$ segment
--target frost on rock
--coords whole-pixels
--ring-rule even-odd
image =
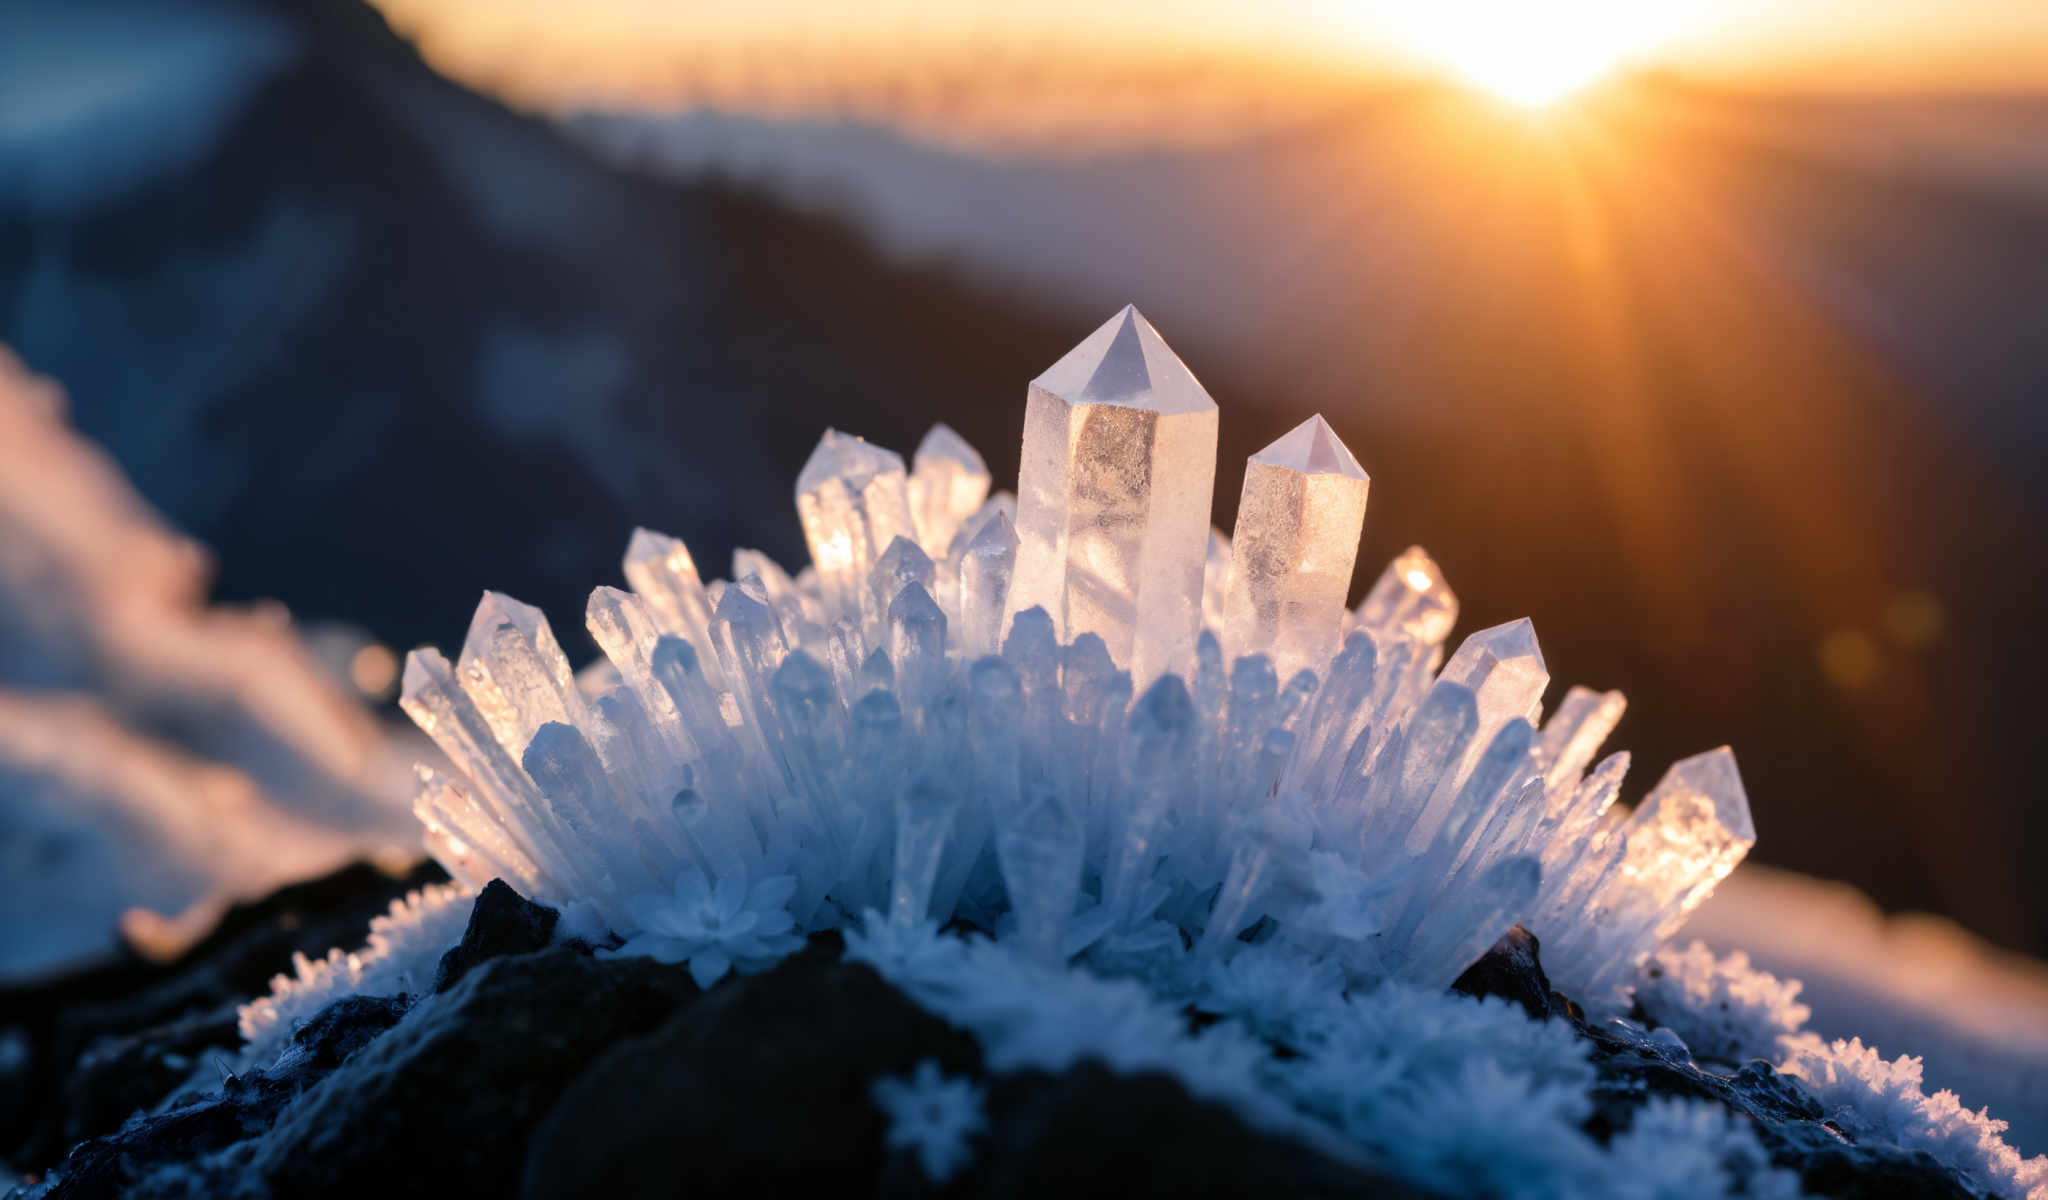
[[[871,1089],[872,1100],[891,1120],[884,1139],[887,1146],[912,1152],[925,1176],[935,1183],[944,1184],[973,1158],[972,1139],[987,1129],[983,1090],[968,1079],[945,1077],[935,1059],[920,1060],[910,1076],[877,1078]]]
[[[2048,1155],[2026,1159],[2002,1139],[2008,1123],[1966,1108],[1952,1090],[1924,1093],[1921,1060],[1911,1055],[1889,1060],[1857,1039],[1828,1041],[1808,1032],[1786,1040],[1784,1072],[1801,1078],[1829,1111],[1830,1119],[1852,1137],[1890,1142],[1910,1150],[1923,1150],[1963,1177],[1972,1189],[2039,1200],[2048,1197]]]
[[[336,948],[319,960],[295,953],[293,974],[273,977],[268,995],[253,999],[238,1009],[238,1028],[245,1043],[240,1062],[248,1066],[266,1066],[276,1059],[297,1029],[333,1001],[355,994],[418,997],[431,989],[441,957],[462,939],[476,895],[475,890],[457,882],[421,888],[392,903],[387,913],[371,920],[366,945],[350,953]]]
[[[1682,950],[1670,947],[1659,950],[1644,966],[1634,988],[1636,1002],[1651,1020],[1677,1034],[1695,1056],[1736,1064],[1755,1058],[1774,1062],[1780,1055],[1780,1040],[1801,1031],[1811,1013],[1797,998],[1801,985],[1797,980],[1783,980],[1751,966],[1747,955],[1739,950],[1719,959],[1702,943],[1696,940]]]

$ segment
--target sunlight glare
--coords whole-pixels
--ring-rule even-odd
[[[1553,0],[1549,3],[1530,3],[1525,0],[1374,0],[1368,18],[1414,53],[1453,71],[1468,82],[1518,106],[1541,107],[1597,81],[1629,59],[1661,45],[1692,17],[1697,0]]]

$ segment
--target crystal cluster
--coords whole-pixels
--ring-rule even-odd
[[[576,676],[542,613],[499,594],[486,594],[456,662],[424,648],[406,662],[403,706],[461,770],[457,778],[423,772],[416,808],[435,856],[471,885],[496,877],[630,943],[679,881],[792,879],[786,909],[796,931],[838,927],[868,909],[904,926],[961,916],[1033,960],[1069,960],[1170,985],[1254,942],[1283,944],[1360,982],[1388,978],[1442,987],[1516,921],[1538,931],[1553,975],[1591,1001],[1613,995],[1755,840],[1734,759],[1725,748],[1676,764],[1636,809],[1616,804],[1628,756],[1594,758],[1624,709],[1621,695],[1572,688],[1546,717],[1547,669],[1527,620],[1475,632],[1445,656],[1458,605],[1435,563],[1418,548],[1394,560],[1354,612],[1345,607],[1370,481],[1320,416],[1251,457],[1231,538],[1209,527],[1219,410],[1197,380],[1136,309],[1126,308],[1029,386],[1018,494],[993,493],[982,459],[950,429],[935,427],[912,459],[828,430],[796,483],[796,505],[812,562],[793,576],[758,552],[737,552],[730,581],[706,582],[681,541],[636,531],[623,562],[628,591],[598,587],[585,618],[609,664]]]

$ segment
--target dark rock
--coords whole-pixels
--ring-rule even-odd
[[[240,1043],[235,1005],[228,1002],[135,1034],[115,1034],[94,1042],[79,1058],[64,1085],[58,1115],[62,1141],[68,1145],[118,1127],[133,1114],[156,1103],[190,1078],[210,1057]]]
[[[345,997],[330,1004],[292,1034],[292,1042],[305,1053],[312,1066],[328,1069],[338,1066],[381,1034],[396,1026],[413,1004],[410,997],[374,997],[357,995]]]
[[[370,921],[405,893],[448,878],[439,866],[428,862],[399,877],[362,863],[231,908],[209,935],[173,963],[151,963],[132,953],[117,963],[32,986],[0,990],[0,1011],[31,1047],[31,1064],[24,1086],[27,1095],[47,1099],[19,1110],[15,1120],[0,1122],[0,1148],[11,1163],[26,1171],[41,1170],[80,1140],[111,1132],[138,1108],[157,1104],[186,1075],[181,1060],[231,1054],[241,1043],[233,1021],[233,1007],[265,991],[272,976],[290,970],[294,952],[318,957],[332,947],[361,945]]]
[[[922,1058],[934,1057],[949,1074],[979,1073],[980,1053],[973,1039],[913,1004],[866,965],[842,961],[831,943],[816,938],[806,949],[762,975],[725,980],[650,1034],[616,1043],[573,1084],[533,1134],[523,1194],[532,1198],[579,1194],[636,1197],[732,1194],[743,1186],[793,1195],[845,1188],[849,1180],[876,1179],[884,1165],[884,1119],[868,1095],[877,1076],[906,1073]]]
[[[424,1000],[401,1024],[364,1047],[283,1111],[246,1166],[277,1194],[307,1197],[500,1195],[515,1191],[529,1135],[565,1087],[608,1045],[651,1029],[697,995],[685,969],[638,958],[596,959],[571,946],[556,946],[535,954],[492,958],[473,967],[452,989]]]
[[[1955,1175],[1924,1151],[1908,1151],[1896,1146],[1856,1143],[1824,1120],[1822,1105],[1796,1079],[1777,1073],[1769,1064],[1754,1060],[1730,1076],[1704,1069],[1683,1052],[1618,1022],[1600,1027],[1578,1020],[1579,1032],[1593,1044],[1593,1062],[1600,1075],[1594,1089],[1595,1111],[1586,1128],[1602,1140],[1631,1123],[1635,1111],[1654,1096],[1712,1101],[1749,1118],[1774,1165],[1797,1171],[1808,1194],[1860,1200],[1884,1197],[1960,1200],[1974,1195]]]
[[[1498,996],[1519,1004],[1533,1019],[1547,1019],[1553,1015],[1553,993],[1540,963],[1538,938],[1518,923],[1500,937],[1483,956],[1464,971],[1452,985],[1453,990],[1474,997]]]
[[[460,943],[445,954],[438,965],[432,991],[437,994],[447,991],[475,966],[488,959],[504,955],[529,953],[544,949],[551,941],[559,916],[558,911],[523,898],[501,880],[494,879],[480,892]]]
[[[1057,1076],[1031,1071],[995,1080],[986,1106],[992,1127],[962,1183],[962,1193],[992,1197],[1035,1197],[1060,1195],[1185,1196],[1416,1197],[1433,1193],[1370,1171],[1340,1163],[1302,1144],[1255,1131],[1225,1106],[1193,1097],[1174,1077],[1157,1072],[1120,1074],[1088,1061]]]

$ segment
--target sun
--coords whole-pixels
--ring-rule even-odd
[[[1377,0],[1365,14],[1377,33],[1390,36],[1407,50],[1457,74],[1462,80],[1516,105],[1539,108],[1596,82],[1623,64],[1663,44],[1689,19],[1694,5],[1688,0]]]

